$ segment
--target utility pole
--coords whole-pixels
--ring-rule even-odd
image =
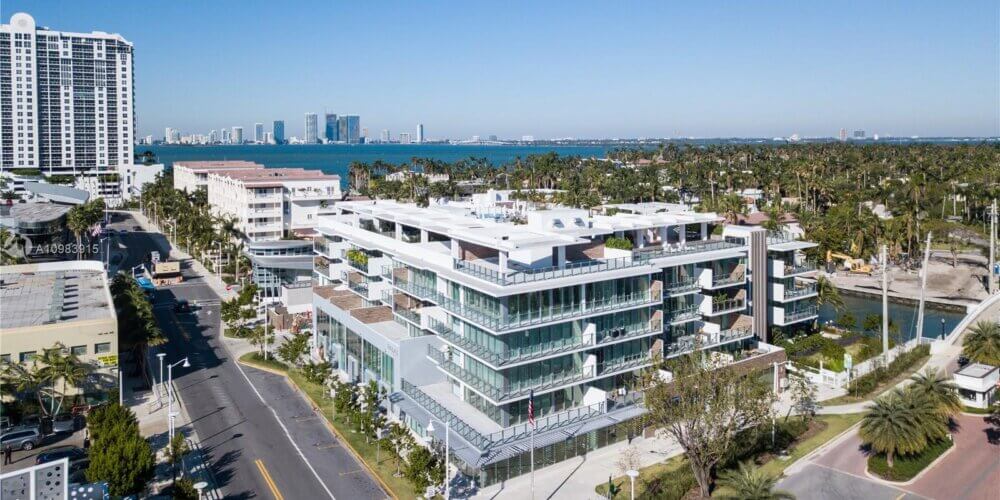
[[[997,276],[995,272],[996,264],[996,257],[997,213],[997,200],[994,199],[991,206],[990,229],[989,270],[988,268],[989,284],[988,288],[991,295],[997,293]]]
[[[931,239],[932,233],[928,232],[924,258],[921,273],[921,284],[918,314],[916,339],[919,343],[923,337],[925,311],[925,292],[927,277],[929,273],[929,260],[931,245]]]
[[[882,271],[882,329],[883,353],[888,359],[889,341],[888,294],[888,271],[887,246],[883,244],[881,249]]]

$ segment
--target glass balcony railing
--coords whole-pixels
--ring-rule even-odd
[[[496,403],[526,396],[533,390],[537,392],[555,388],[589,379],[595,376],[594,366],[583,367],[578,371],[551,373],[528,380],[520,381],[513,383],[505,383],[503,387],[498,387],[455,363],[444,353],[432,346],[428,346],[428,356],[442,368],[446,371],[487,396]]]
[[[438,294],[436,298],[431,299],[447,310],[496,331],[515,329],[553,321],[557,321],[622,308],[635,306],[660,301],[647,292],[640,292],[621,296],[617,296],[576,304],[553,306],[544,311],[536,311],[514,314],[503,317],[461,304],[457,300]]]
[[[540,268],[528,268],[513,270],[503,273],[496,269],[478,264],[473,261],[459,260],[454,260],[454,269],[477,278],[492,282],[501,285],[524,283],[611,270],[622,269],[644,265],[649,262],[649,257],[644,254],[638,254],[633,256],[608,259],[571,262],[561,267],[555,266]]]
[[[367,297],[369,288],[367,283],[347,280],[347,284],[349,289],[363,295]]]
[[[422,286],[414,284],[410,282],[397,277],[393,284],[399,289],[413,296],[424,300],[433,301],[437,298],[438,294],[435,290]]]
[[[664,288],[665,293],[670,294],[678,294],[700,290],[700,283],[698,278],[685,278],[673,282],[665,283]]]
[[[625,370],[633,369],[653,363],[653,358],[647,351],[629,356],[623,358],[605,361],[597,365],[597,372],[598,376]]]
[[[816,270],[816,266],[812,264],[808,263],[801,263],[803,264],[791,265],[784,265],[784,273],[786,276],[791,275],[811,272]]]
[[[784,290],[784,298],[795,298],[810,295],[817,293],[817,286],[814,282],[810,284],[806,284],[787,287]]]
[[[515,442],[530,437],[532,430],[536,433],[554,430],[583,422],[602,415],[610,411],[630,407],[643,402],[642,392],[632,392],[620,397],[586,406],[577,407],[541,416],[535,419],[535,426],[525,423],[518,424],[484,435],[407,380],[402,379],[402,391],[436,418],[449,423],[449,428],[481,451],[485,451],[494,446]]]
[[[808,308],[797,309],[785,312],[784,317],[785,323],[796,321],[813,316],[818,315],[818,307],[806,307]]]
[[[690,254],[743,247],[746,246],[740,242],[721,240],[698,240],[670,245],[665,249],[661,247],[648,247],[637,251],[651,259],[657,258],[686,255]]]
[[[413,310],[400,307],[394,309],[394,312],[404,318],[418,325],[422,324],[421,323],[421,319],[419,313]]]
[[[746,305],[746,300],[742,298],[733,298],[720,301],[712,300],[712,306],[711,311],[713,315],[723,314],[745,309]]]
[[[713,273],[712,286],[717,287],[746,283],[746,275],[742,272],[737,273],[733,273],[717,274]]]
[[[392,273],[393,267],[388,265],[382,265],[379,275],[383,278],[387,280],[392,280]]]
[[[670,323],[677,323],[685,321],[694,320],[700,318],[700,310],[698,305],[693,305],[681,309],[677,309],[666,313],[666,320]]]

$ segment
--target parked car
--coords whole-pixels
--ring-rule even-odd
[[[84,424],[83,417],[79,415],[73,415],[68,413],[64,413],[56,416],[53,420],[52,429],[53,433],[72,433],[82,428]]]
[[[30,415],[22,417],[18,426],[23,427],[37,428],[43,436],[53,433],[53,428],[52,430],[53,423],[51,417],[45,417],[35,414],[37,415]]]
[[[50,448],[40,453],[36,457],[36,464],[41,464],[58,460],[64,458],[68,458],[71,463],[87,457],[87,452],[81,448],[69,445]]]
[[[14,449],[30,450],[42,443],[43,436],[38,428],[31,428],[19,427],[10,430],[0,435],[0,449],[9,446]]]
[[[89,482],[86,478],[86,472],[89,465],[89,458],[83,458],[70,463],[68,473],[68,484],[84,484]]]

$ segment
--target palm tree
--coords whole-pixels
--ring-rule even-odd
[[[787,491],[774,489],[778,479],[766,474],[748,462],[741,462],[737,469],[729,469],[720,474],[719,484],[731,490],[720,493],[717,498],[737,500],[789,500],[796,499],[794,495]]]
[[[76,239],[77,255],[78,260],[82,259],[82,236],[90,227],[87,215],[82,205],[75,207],[68,212],[67,217],[67,227],[74,235]]]
[[[929,432],[928,426],[933,425],[929,420],[929,416],[937,417],[937,409],[932,405],[928,406],[930,400],[910,392],[898,388],[873,401],[863,418],[859,432],[862,440],[876,452],[885,454],[888,467],[893,468],[895,455],[918,453],[928,446],[928,435],[936,435],[936,432]]]
[[[963,352],[965,356],[974,361],[994,366],[1000,366],[1000,322],[984,320],[978,322],[968,331],[963,342]]]
[[[43,396],[43,388],[47,383],[36,361],[33,361],[30,367],[22,363],[7,363],[3,370],[2,379],[4,383],[13,386],[14,392],[21,394],[34,394],[37,399],[40,409],[45,416],[49,414],[44,403]]]
[[[910,379],[913,383],[909,386],[909,390],[928,398],[938,409],[942,416],[949,417],[961,411],[963,407],[957,391],[958,387],[940,372],[928,367],[924,372],[913,375]]]
[[[817,305],[829,304],[837,310],[839,311],[844,309],[845,305],[837,287],[827,278],[821,275],[817,277],[817,289],[818,295],[816,301]]]

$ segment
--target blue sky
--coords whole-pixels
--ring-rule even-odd
[[[18,10],[32,14],[38,24],[61,30],[119,32],[136,45],[136,94],[140,135],[161,136],[168,125],[189,133],[241,124],[250,135],[253,123],[284,119],[288,135],[302,135],[304,112],[358,113],[373,136],[386,127],[395,135],[424,123],[429,138],[460,138],[474,135],[601,138],[623,137],[836,135],[841,127],[889,135],[1000,135],[1000,9],[996,1],[942,2],[803,2],[799,1],[667,2],[420,2],[110,1],[2,0],[0,14],[5,23]]]

